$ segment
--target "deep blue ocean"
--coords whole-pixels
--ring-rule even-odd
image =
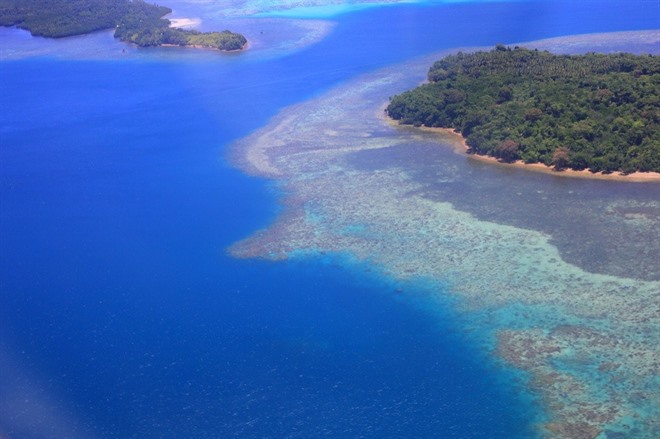
[[[335,31],[317,45],[283,57],[203,55],[181,59],[159,56],[159,48],[129,59],[88,60],[35,57],[0,61],[0,438],[317,438],[528,438],[543,415],[541,408],[512,382],[521,378],[499,366],[475,345],[449,304],[424,305],[425,285],[400,285],[341,255],[283,262],[231,259],[224,249],[270,222],[277,216],[277,192],[269,182],[243,175],[228,164],[224,154],[231,143],[263,125],[283,107],[308,99],[363,72],[445,48],[508,43],[580,33],[658,28],[658,1],[645,1],[551,1],[387,7],[338,16]]]

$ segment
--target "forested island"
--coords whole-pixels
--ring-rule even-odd
[[[471,153],[491,156],[505,162],[542,163],[559,170],[569,168],[577,170],[589,169],[594,172],[660,172],[660,57],[649,55],[615,54],[555,55],[548,52],[498,45],[495,49],[468,54],[459,53],[435,62],[428,72],[429,82],[392,98],[386,111],[389,116],[403,124],[454,129],[463,135]]]
[[[169,20],[162,17],[172,12],[170,8],[147,3],[142,0],[0,0],[0,26],[13,26],[30,31],[32,35],[55,38],[79,35],[105,29],[116,28],[114,36],[122,41],[136,44],[143,47],[169,45],[203,47],[227,51],[240,50],[246,45],[247,41],[243,35],[228,31],[203,33],[198,31],[173,28]]]

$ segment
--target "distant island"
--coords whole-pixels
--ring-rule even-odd
[[[392,97],[386,111],[390,117],[404,124],[453,129],[464,137],[471,153],[494,157],[504,162],[542,163],[558,170],[569,169],[609,173],[660,172],[660,57],[649,55],[615,54],[555,55],[548,52],[498,45],[495,49],[468,54],[459,52],[434,63],[428,74],[429,82],[402,94]]]
[[[248,42],[243,35],[225,30],[221,32],[201,32],[193,30],[185,30],[172,27],[170,21],[162,17],[172,12],[170,8],[147,3],[142,0],[0,0],[0,26],[13,26],[30,31],[33,35],[54,38],[58,38],[84,34],[100,30],[116,28],[114,36],[122,41],[133,43],[142,47],[171,45],[210,48],[226,51],[242,50]]]

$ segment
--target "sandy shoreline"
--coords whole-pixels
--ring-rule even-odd
[[[259,130],[233,144],[230,161],[249,174],[272,179],[280,192],[282,210],[271,225],[232,245],[228,251],[234,257],[276,260],[335,252],[366,261],[399,282],[426,279],[440,286],[434,295],[457,297],[462,311],[474,317],[474,326],[496,337],[484,340],[484,348],[506,367],[523,372],[529,381],[521,382],[521,391],[529,391],[548,416],[537,424],[540,438],[575,439],[602,437],[655,437],[654,397],[657,392],[657,364],[658,281],[635,279],[635,270],[606,271],[613,265],[599,263],[599,269],[590,271],[580,258],[566,259],[570,252],[600,260],[611,259],[626,269],[646,258],[657,260],[658,203],[652,186],[594,185],[574,191],[572,185],[523,178],[519,175],[501,176],[475,172],[465,158],[560,176],[621,181],[660,181],[658,174],[609,175],[572,171],[558,172],[544,165],[504,164],[492,158],[468,154],[464,137],[450,129],[418,128],[391,120],[384,113],[387,97],[417,85],[428,65],[441,56],[437,54],[366,74],[317,98],[288,107]],[[589,44],[607,42],[607,34],[561,39],[574,50],[588,50]],[[434,149],[433,139],[453,148],[459,158],[437,147],[438,158],[431,155],[417,178],[413,165],[427,159],[416,153]],[[519,224],[499,223],[489,216],[508,209],[527,218]],[[657,33],[627,34],[626,41],[657,41]],[[464,211],[454,203],[454,189],[467,200]],[[575,242],[564,251],[559,246],[559,240]],[[502,181],[515,190],[503,190],[495,184]],[[410,148],[413,143],[423,143],[423,149]],[[529,179],[527,187],[515,185]],[[482,212],[483,219],[470,211]]]
[[[204,46],[200,45],[184,45],[184,46],[173,44],[162,44],[157,47],[176,48],[185,48],[200,49],[213,51],[225,53],[236,53],[244,51],[249,48],[249,42],[245,42],[247,43],[240,49],[232,50],[222,50],[217,48]]]
[[[199,18],[184,18],[169,18],[171,28],[188,28],[195,27],[201,24],[202,20]],[[178,47],[200,49],[205,49],[212,50],[229,53],[240,52],[249,49],[249,42],[246,42],[242,48],[234,50],[222,50],[211,47],[208,47],[200,45],[188,45],[182,46],[174,44],[161,44],[160,47]]]
[[[184,28],[197,26],[201,23],[201,19],[197,18],[169,18],[170,23],[170,27],[175,28]]]
[[[511,167],[563,177],[581,178],[603,180],[631,182],[660,182],[660,173],[654,172],[635,172],[630,174],[593,172],[587,169],[579,171],[570,169],[558,171],[553,168],[542,163],[535,163],[529,164],[519,160],[511,163],[503,162],[494,157],[472,153],[468,153],[469,147],[466,142],[466,140],[461,134],[450,128],[416,127],[398,124],[398,122],[387,117],[392,126],[401,127],[406,127],[417,130],[439,134],[446,138],[450,139],[455,150],[464,153],[471,159],[506,167]]]

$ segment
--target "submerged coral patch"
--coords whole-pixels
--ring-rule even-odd
[[[484,345],[509,365],[529,372],[531,388],[538,394],[552,418],[540,434],[561,438],[591,438],[602,435],[648,438],[660,436],[657,420],[660,362],[660,278],[657,271],[659,217],[658,184],[639,184],[631,201],[628,183],[571,181],[549,175],[495,168],[472,161],[450,148],[451,139],[389,125],[382,114],[387,97],[423,81],[426,66],[441,53],[361,77],[317,99],[287,109],[264,128],[234,145],[232,161],[248,173],[272,178],[282,194],[282,213],[271,226],[230,247],[233,256],[278,259],[328,252],[343,252],[370,263],[396,279],[430,279],[446,286],[439,295],[450,291],[473,324],[493,335]],[[603,45],[605,35],[548,40],[547,45],[573,52],[590,50],[591,44]],[[587,239],[604,236],[621,246],[621,253],[601,250],[611,242],[588,242],[590,251],[571,256],[581,237],[578,227],[584,228]],[[631,43],[645,48],[650,38],[657,42],[658,33],[643,32],[612,36],[613,46]],[[551,228],[537,205],[553,207]],[[498,206],[517,206],[515,219],[499,211]],[[655,258],[635,272],[635,255],[642,259]],[[570,216],[578,209],[582,213],[579,224]],[[468,200],[460,203],[456,194]]]

